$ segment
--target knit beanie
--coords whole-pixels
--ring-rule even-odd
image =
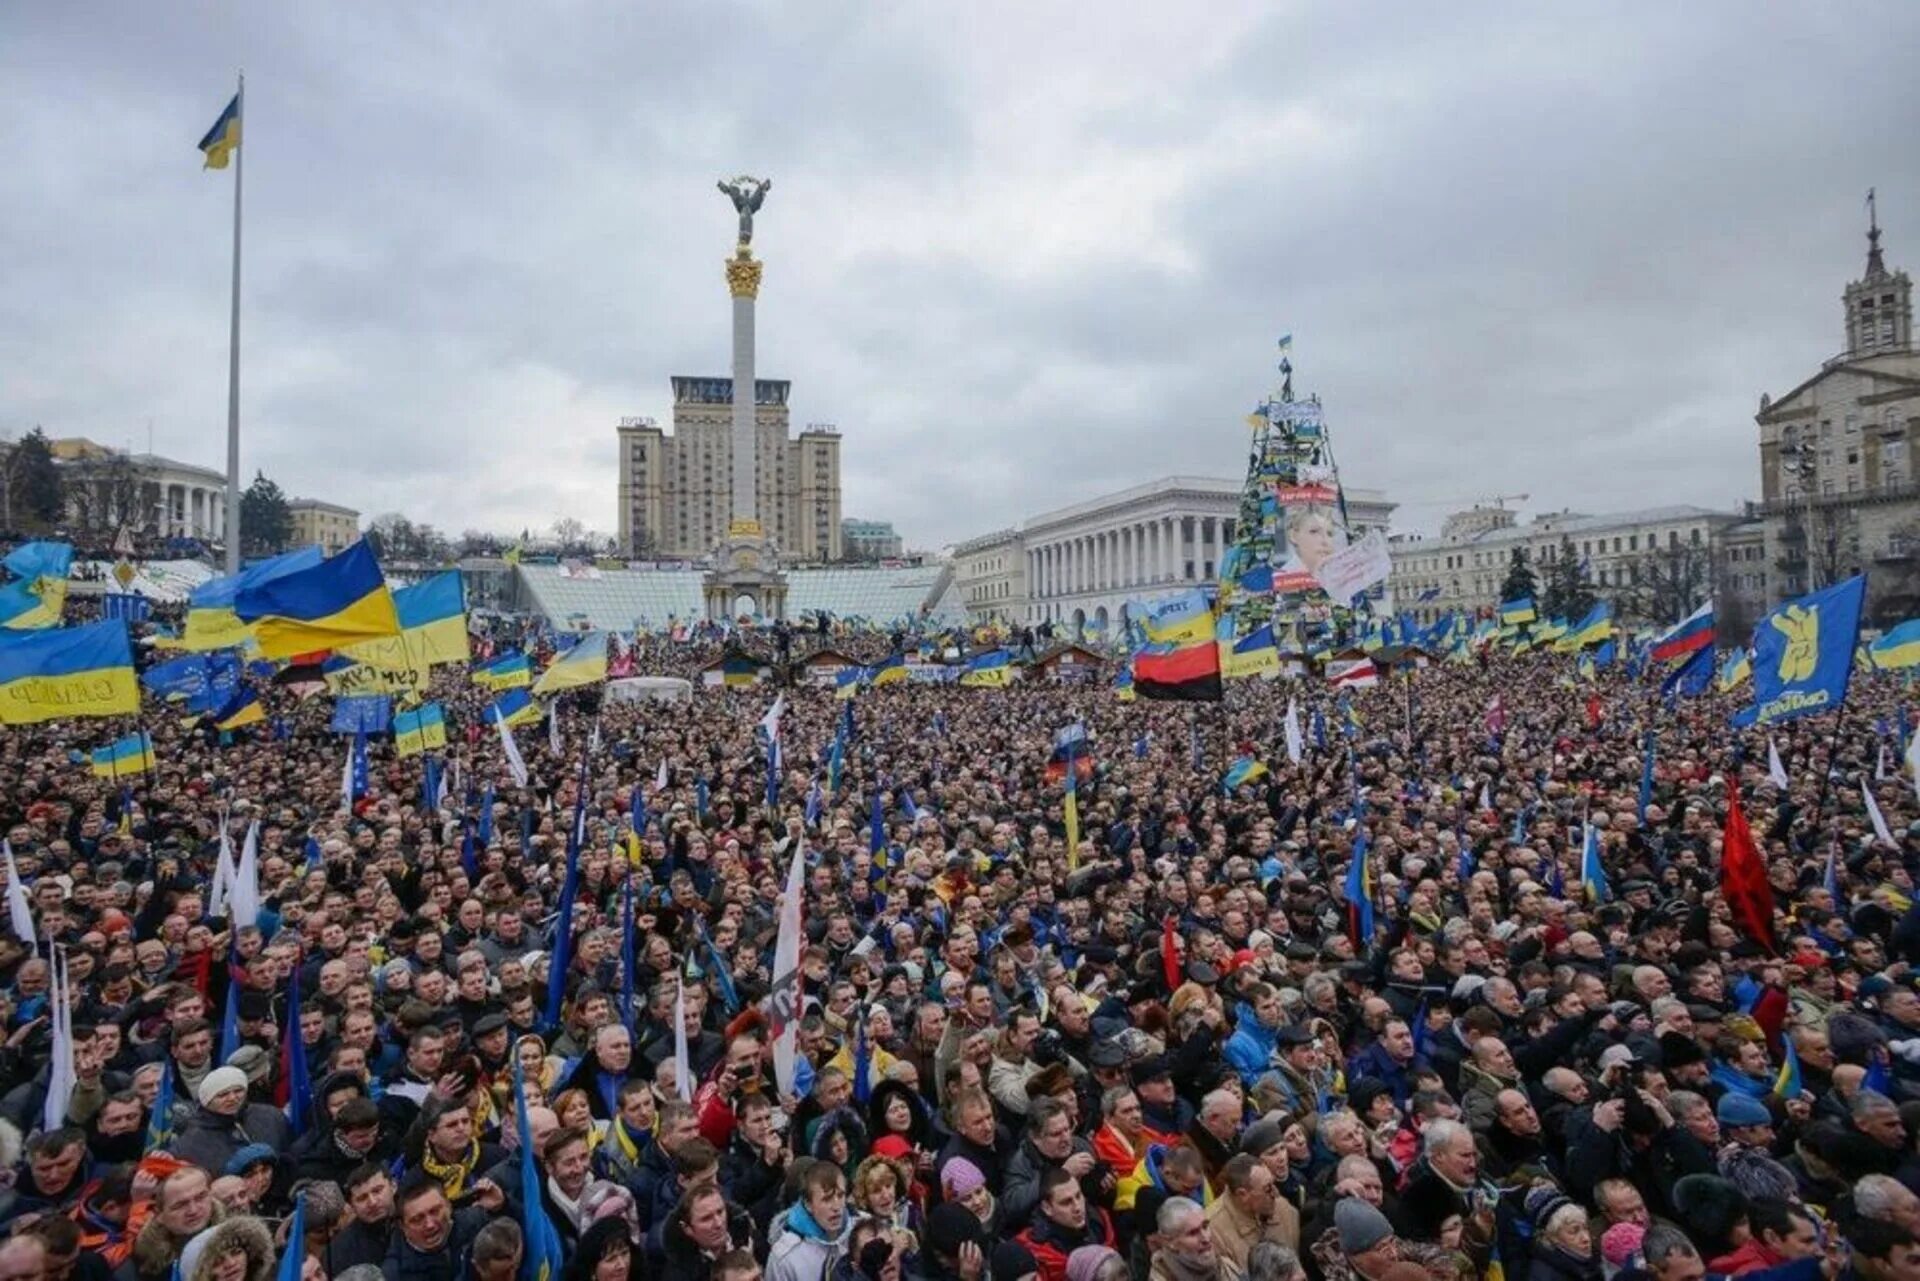
[[[1105,1246],[1095,1245],[1087,1245],[1076,1248],[1068,1257],[1066,1271],[1067,1281],[1091,1281],[1107,1259],[1120,1257],[1117,1252]]]
[[[197,1099],[204,1106],[209,1105],[211,1100],[227,1090],[236,1089],[245,1090],[249,1083],[245,1072],[235,1067],[224,1066],[210,1070],[202,1080],[196,1092]]]
[[[950,1199],[959,1200],[985,1184],[984,1173],[973,1163],[964,1157],[956,1157],[943,1168],[940,1177],[944,1194]]]
[[[1611,1226],[1602,1235],[1600,1244],[1602,1256],[1608,1265],[1615,1268],[1623,1268],[1640,1253],[1646,1230],[1640,1223],[1622,1222]]]
[[[1359,1198],[1349,1197],[1341,1200],[1335,1208],[1334,1223],[1342,1252],[1349,1256],[1366,1252],[1394,1234],[1391,1224],[1378,1208]]]

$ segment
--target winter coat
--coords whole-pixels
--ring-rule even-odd
[[[173,1155],[208,1172],[214,1179],[223,1176],[228,1160],[243,1147],[256,1143],[264,1144],[278,1152],[286,1150],[289,1137],[287,1119],[276,1109],[261,1104],[246,1104],[236,1116],[226,1117],[212,1112],[201,1104],[180,1126],[171,1149]]]
[[[244,1281],[267,1281],[275,1274],[277,1259],[271,1232],[263,1221],[251,1216],[234,1216],[208,1229],[209,1239],[199,1254],[192,1272],[182,1276],[181,1281],[211,1281],[219,1259],[237,1246],[246,1256],[247,1269]]]
[[[825,1281],[847,1248],[853,1221],[851,1214],[845,1215],[839,1234],[827,1237],[806,1213],[804,1203],[793,1205],[776,1223],[774,1229],[775,1238],[770,1246],[764,1271],[765,1281]]]
[[[1277,1030],[1263,1025],[1251,1007],[1244,1002],[1235,1005],[1236,1031],[1226,1041],[1222,1051],[1224,1060],[1238,1071],[1242,1084],[1249,1088],[1272,1067],[1277,1040]]]
[[[193,1234],[178,1237],[167,1229],[159,1216],[154,1214],[137,1234],[128,1257],[115,1271],[116,1281],[167,1281],[178,1258]],[[209,1225],[221,1222],[226,1215],[216,1202]]]
[[[1245,1272],[1248,1254],[1256,1243],[1267,1241],[1297,1250],[1300,1238],[1300,1219],[1297,1209],[1276,1195],[1274,1212],[1266,1223],[1258,1222],[1242,1211],[1230,1193],[1215,1201],[1206,1213],[1216,1250],[1240,1271]]]
[[[1024,1225],[1031,1217],[1040,1197],[1040,1182],[1046,1170],[1065,1163],[1047,1158],[1035,1148],[1030,1139],[1023,1139],[1018,1150],[1007,1164],[998,1196],[1004,1212],[1004,1221],[1010,1225]],[[1080,1182],[1090,1205],[1103,1204],[1108,1198],[1099,1195],[1103,1169],[1096,1158],[1095,1171]],[[1093,1157],[1093,1149],[1086,1140],[1075,1135],[1070,1155],[1084,1153]]]
[[[1037,1265],[1039,1281],[1066,1281],[1067,1262],[1074,1250],[1087,1245],[1115,1247],[1116,1234],[1111,1220],[1105,1211],[1090,1205],[1087,1209],[1087,1221],[1079,1233],[1073,1233],[1043,1216],[1037,1216],[1032,1227],[1014,1238],[1031,1253]]]

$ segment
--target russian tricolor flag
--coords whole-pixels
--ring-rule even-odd
[[[1664,662],[1691,654],[1714,643],[1715,637],[1713,608],[1711,602],[1703,605],[1674,627],[1656,639],[1651,652],[1654,660]]]

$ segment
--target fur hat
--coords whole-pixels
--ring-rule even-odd
[[[1725,1246],[1735,1224],[1747,1215],[1749,1207],[1747,1199],[1733,1183],[1717,1175],[1697,1174],[1683,1177],[1674,1184],[1672,1202],[1680,1220],[1687,1223],[1704,1255],[1710,1249],[1717,1253]]]
[[[210,1070],[202,1080],[196,1092],[196,1097],[203,1107],[209,1105],[212,1099],[224,1092],[233,1089],[247,1090],[249,1083],[246,1073],[237,1067],[225,1066]],[[183,1267],[183,1276],[189,1271]]]

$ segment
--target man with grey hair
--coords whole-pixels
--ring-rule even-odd
[[[1226,1163],[1236,1151],[1243,1111],[1240,1096],[1226,1089],[1216,1089],[1203,1097],[1198,1115],[1185,1132],[1186,1141],[1199,1152],[1204,1165],[1209,1188],[1218,1196],[1223,1187],[1223,1171]]]
[[[1849,1107],[1849,1118],[1852,1128],[1881,1146],[1895,1152],[1903,1152],[1908,1147],[1906,1128],[1901,1120],[1898,1106],[1887,1096],[1874,1090],[1863,1088],[1855,1093]]]
[[[1156,1218],[1149,1281],[1230,1281],[1239,1275],[1216,1252],[1205,1213],[1199,1204],[1187,1197],[1171,1197],[1162,1204]]]
[[[1444,1222],[1457,1215],[1466,1221],[1466,1248],[1484,1247],[1490,1239],[1491,1216],[1477,1199],[1479,1175],[1478,1153],[1474,1136],[1468,1126],[1455,1120],[1438,1119],[1425,1126],[1421,1156],[1409,1169],[1403,1193],[1391,1212],[1397,1234],[1406,1239],[1425,1242],[1439,1241]]]
[[[1872,1174],[1861,1177],[1855,1184],[1853,1198],[1855,1211],[1862,1217],[1893,1224],[1920,1236],[1920,1197],[1897,1179],[1883,1174]]]
[[[1649,1228],[1643,1237],[1641,1251],[1648,1273],[1657,1281],[1699,1281],[1705,1274],[1704,1264],[1694,1246],[1683,1231],[1673,1226],[1660,1223]]]

